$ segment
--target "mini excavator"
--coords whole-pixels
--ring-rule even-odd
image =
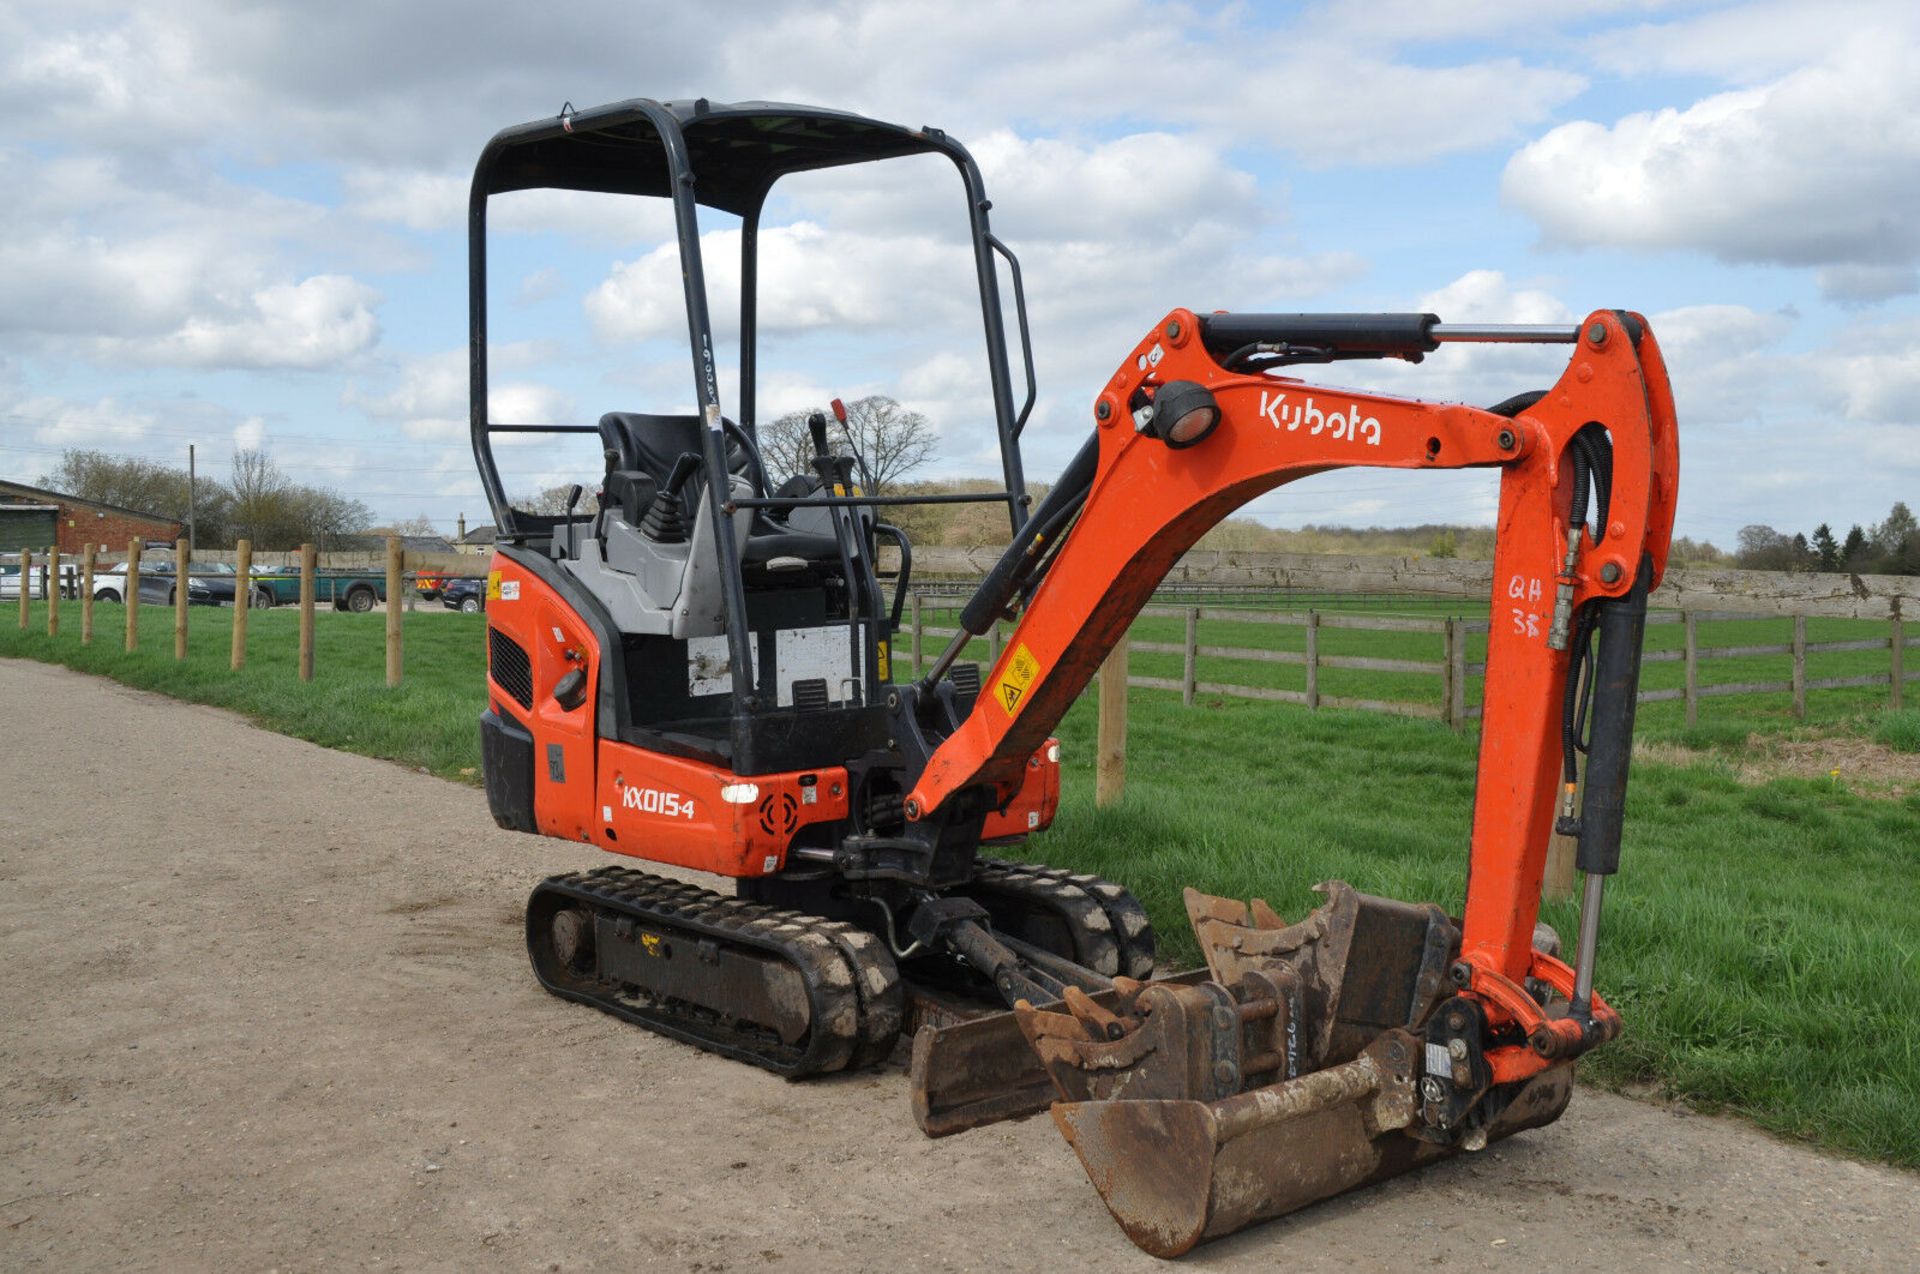
[[[875,1065],[910,1038],[913,1114],[929,1136],[1048,1109],[1127,1236],[1158,1256],[1558,1118],[1569,1101],[1574,1061],[1621,1029],[1592,983],[1604,885],[1617,869],[1646,606],[1667,556],[1679,466],[1673,403],[1658,344],[1641,315],[1602,309],[1569,326],[1457,325],[1427,314],[1170,313],[1149,328],[1090,404],[1086,441],[1037,507],[1026,493],[1019,440],[1036,395],[1018,262],[992,231],[979,168],[954,138],[810,106],[638,99],[505,129],[484,148],[470,197],[471,438],[499,534],[488,582],[488,707],[481,720],[486,798],[499,825],[730,879],[727,893],[619,865],[554,876],[533,889],[525,932],[535,976],[551,993],[790,1078]],[[1024,847],[1053,820],[1060,793],[1056,725],[1184,550],[1249,498],[1295,479],[1347,466],[1501,471],[1491,627],[1464,912],[1322,884],[1323,904],[1289,924],[1268,907],[1186,892],[1205,969],[1158,977],[1148,914],[1121,884],[1033,863]],[[771,490],[755,424],[757,230],[767,195],[785,175],[910,155],[951,160],[965,195],[1004,484],[991,493],[876,494],[861,458],[813,417],[811,469]],[[493,421],[488,404],[486,230],[489,197],[537,188],[668,199],[677,229],[693,377],[692,413],[609,412],[594,425]],[[959,632],[922,674],[904,678],[894,648],[912,575],[911,544],[880,515],[888,505],[961,500],[1002,504],[1012,540],[961,612]],[[1483,409],[1312,385],[1290,374],[1301,364],[1423,357],[1455,342],[1558,342],[1572,354],[1556,384]],[[544,516],[510,506],[490,445],[501,432],[596,434],[606,460],[596,508]],[[722,412],[698,219],[702,206],[741,217],[738,402]],[[1548,839],[1576,835],[1585,891],[1571,964],[1537,916]],[[967,643],[1003,618],[1015,624],[991,668],[964,661]],[[1010,278],[1026,388],[1018,406],[1000,285]]]

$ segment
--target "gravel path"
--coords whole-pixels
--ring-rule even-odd
[[[1126,1243],[1046,1118],[928,1142],[914,1129],[900,1070],[794,1085],[661,1039],[538,991],[524,964],[519,908],[537,876],[602,861],[595,850],[495,830],[478,791],[259,730],[236,718],[36,663],[0,660],[0,734],[8,760],[0,843],[0,1269],[679,1269],[1165,1269]],[[1399,1267],[1846,1270],[1919,1269],[1920,1178],[1783,1144],[1741,1125],[1582,1090],[1559,1125],[1208,1246],[1185,1260],[1192,1268],[1322,1270]]]

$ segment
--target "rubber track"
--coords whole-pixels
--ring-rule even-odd
[[[1145,980],[1154,970],[1155,944],[1150,921],[1143,907],[1127,888],[1097,876],[1073,872],[1036,863],[984,857],[977,859],[973,882],[1049,902],[1091,938],[1091,950],[1081,962],[1106,976],[1120,975]],[[1097,912],[1103,920],[1092,920]]]
[[[699,887],[620,866],[550,877],[537,886],[529,902],[528,942],[537,978],[554,994],[593,1006],[667,1036],[793,1078],[874,1064],[890,1055],[900,1029],[904,1001],[896,966],[881,942],[853,925],[724,896]],[[628,917],[650,929],[717,942],[783,959],[799,971],[809,994],[809,1031],[802,1041],[786,1045],[771,1029],[732,1021],[714,1010],[663,998],[637,1001],[611,983],[562,972],[552,953],[544,899],[562,898],[605,915]]]

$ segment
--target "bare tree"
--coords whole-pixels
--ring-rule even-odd
[[[937,447],[938,433],[924,414],[906,409],[895,398],[874,394],[847,404],[848,420],[844,427],[827,412],[829,447],[836,452],[852,451],[862,459],[873,494],[884,494],[925,463]],[[810,411],[788,413],[759,427],[759,443],[769,482],[777,486],[792,476],[812,473],[813,446],[807,422]]]
[[[573,484],[565,483],[545,488],[535,493],[510,499],[510,504],[514,508],[538,515],[557,516],[566,513],[568,500]],[[577,515],[598,512],[598,493],[589,488],[584,490],[574,510]]]
[[[276,534],[284,529],[286,500],[292,484],[266,453],[256,449],[235,451],[232,458],[231,485],[233,504],[230,520],[236,538],[249,538],[256,546],[265,547]]]

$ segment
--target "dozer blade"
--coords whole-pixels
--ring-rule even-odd
[[[1454,997],[1443,975],[1458,951],[1458,930],[1439,909],[1361,895],[1340,881],[1320,886],[1329,902],[1288,926],[1262,902],[1247,905],[1188,892],[1187,902],[1214,980],[1186,986],[1120,983],[1107,1003],[1016,1008],[1016,1018],[1060,1098],[1052,1115],[1114,1217],[1137,1246],[1159,1257],[1178,1256],[1204,1241],[1558,1118],[1571,1096],[1572,1064],[1558,1063],[1525,1080],[1494,1086],[1484,1054],[1485,1017],[1472,1001]]]

